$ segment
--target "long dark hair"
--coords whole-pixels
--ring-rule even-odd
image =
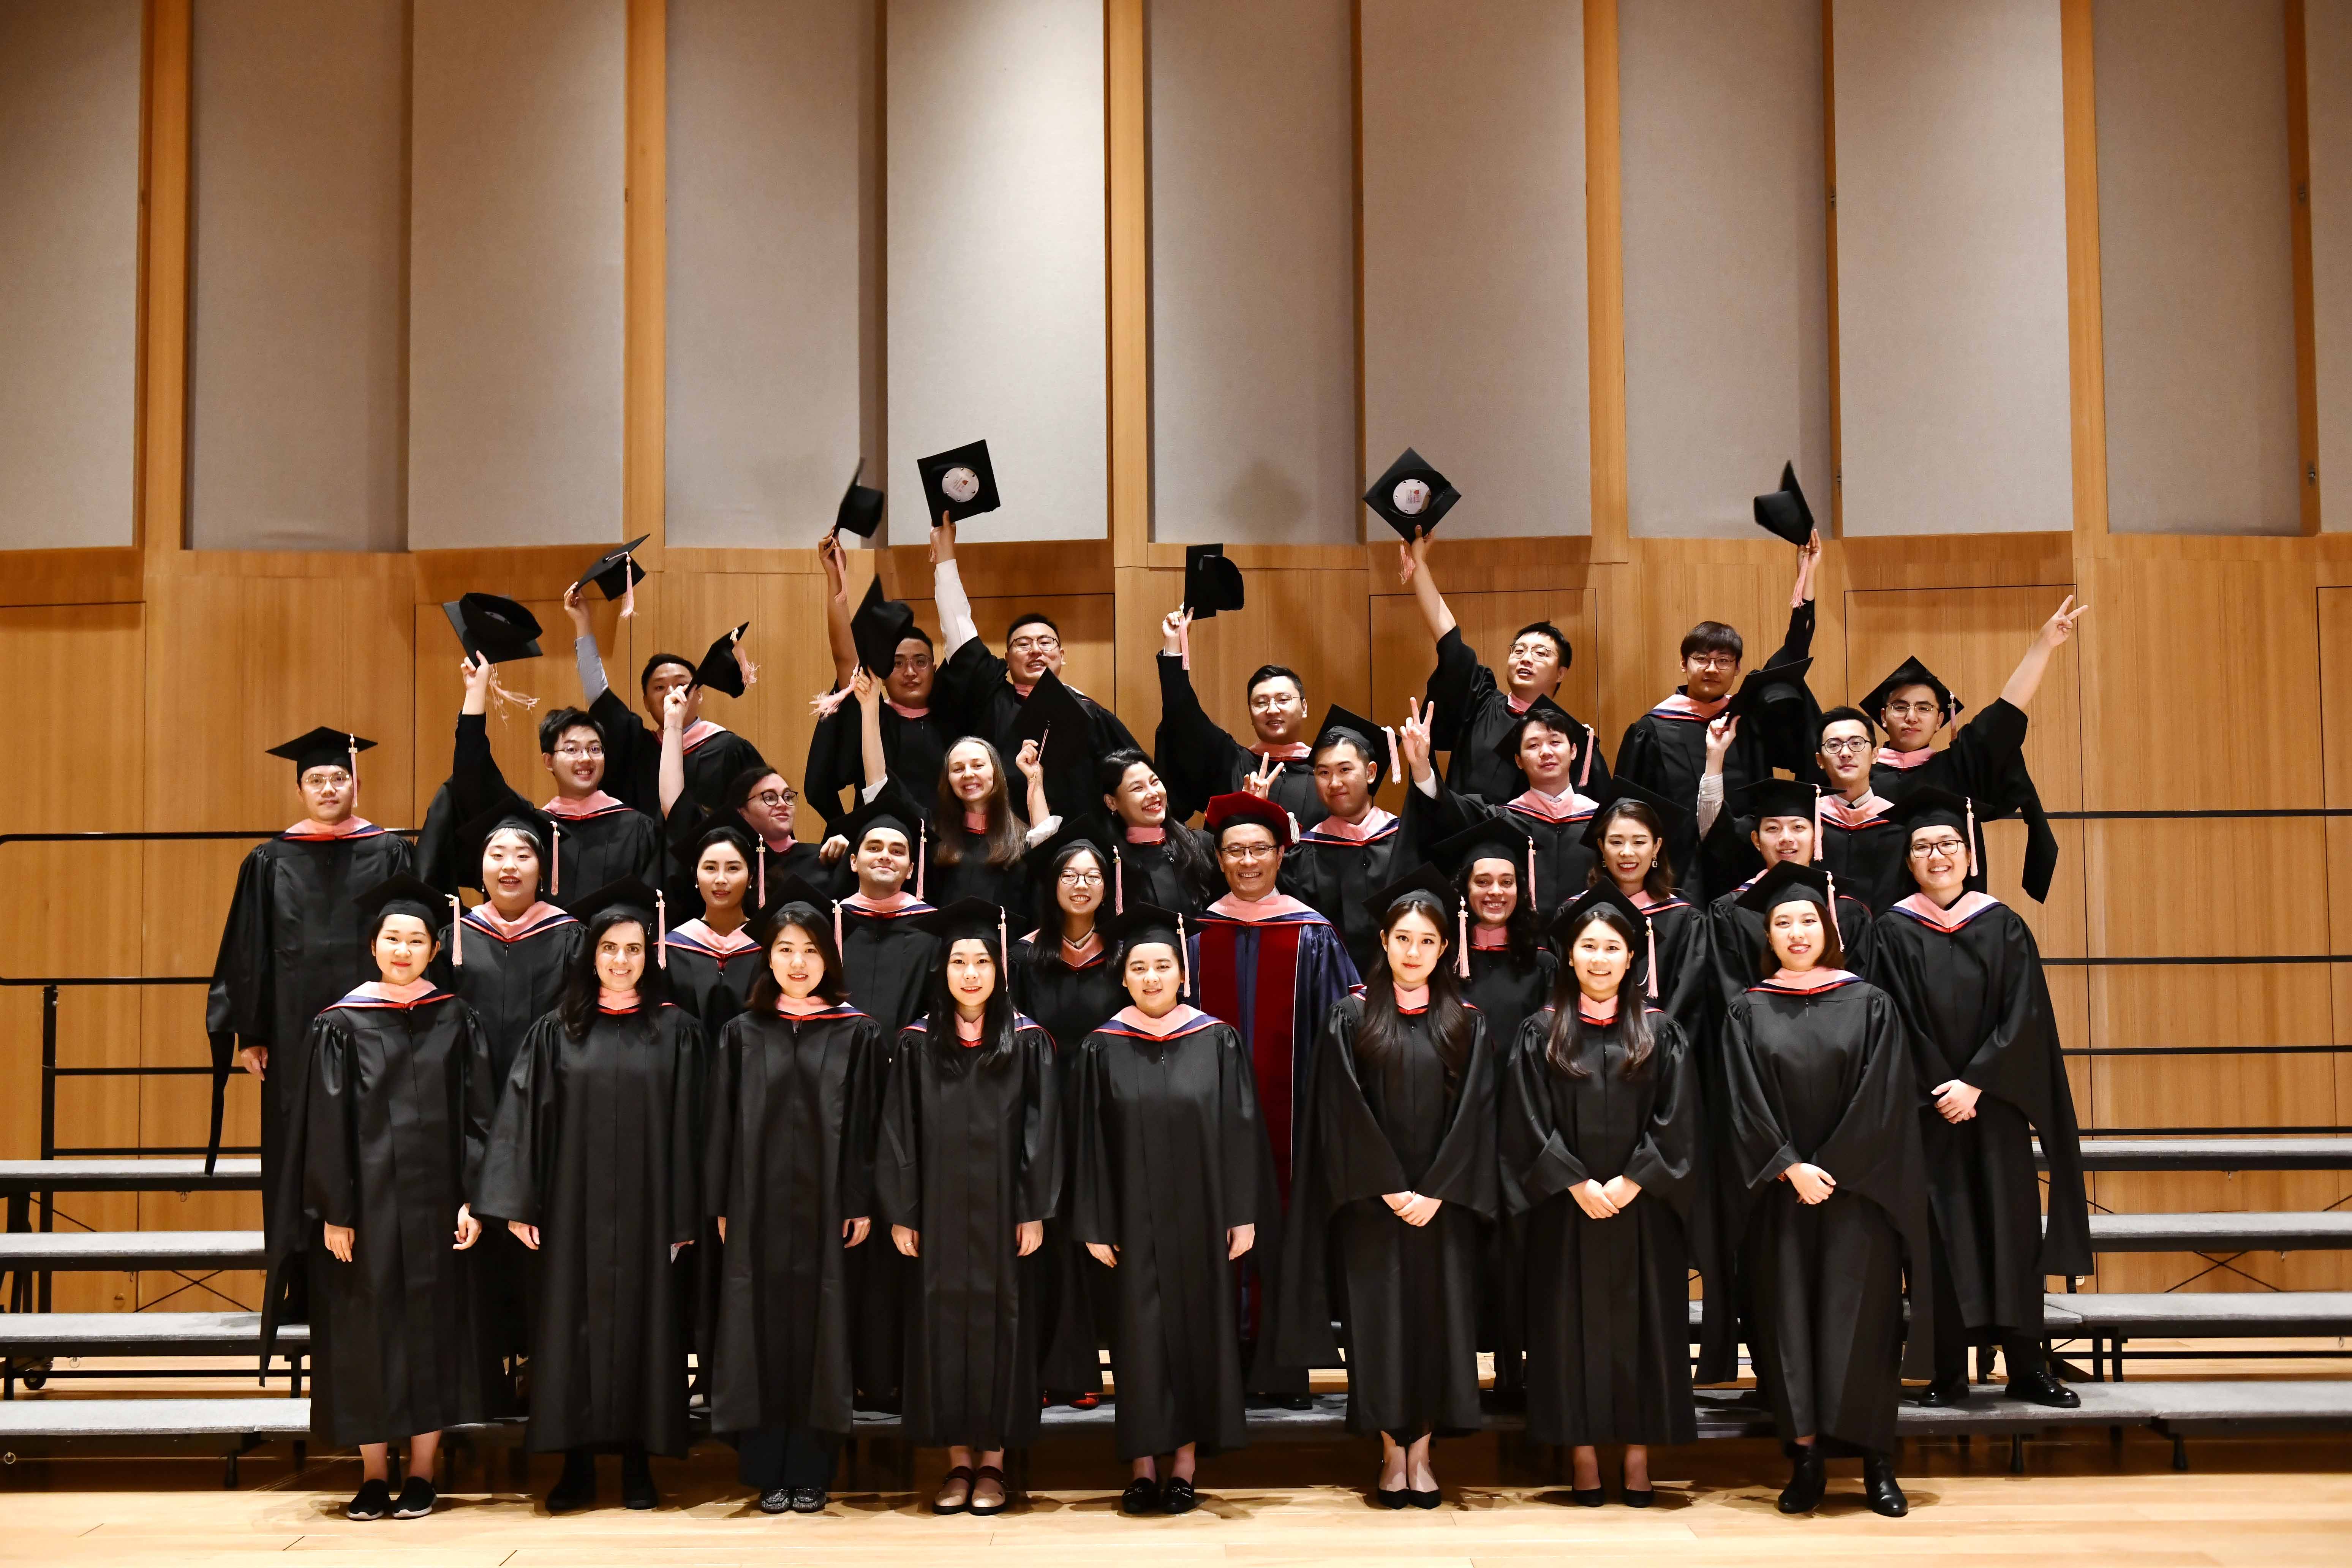
[[[833,941],[829,916],[805,901],[790,901],[764,919],[761,965],[748,997],[747,1009],[754,1014],[772,1011],[783,993],[772,967],[774,943],[785,930],[798,930],[815,944],[824,972],[814,994],[827,1003],[839,1004],[846,999],[847,992],[839,952]]]
[[[1596,840],[1605,842],[1609,823],[1621,816],[1641,824],[1651,833],[1658,846],[1653,863],[1643,880],[1643,889],[1651,899],[1663,901],[1675,895],[1675,878],[1667,848],[1665,830],[1655,810],[1645,802],[1629,798],[1613,801],[1601,809],[1593,830]],[[1588,887],[1615,883],[1598,854],[1588,876]]]
[[[956,942],[942,942],[927,984],[925,1020],[930,1047],[941,1060],[958,1064],[971,1057],[985,1064],[995,1064],[1013,1053],[1016,1012],[1010,995],[1010,978],[1003,949],[993,933],[955,939],[981,941],[996,965],[996,983],[984,1006],[982,1046],[967,1051],[957,1037],[957,1007],[947,983],[947,966]]]
[[[1537,963],[1540,942],[1538,919],[1523,880],[1523,863],[1517,859],[1498,855],[1475,853],[1466,859],[1454,879],[1454,886],[1465,909],[1469,896],[1469,882],[1477,862],[1488,859],[1503,860],[1513,868],[1516,891],[1514,908],[1505,923],[1507,957],[1515,967],[1524,970]],[[1475,913],[1468,920],[1474,929],[1477,923]]]
[[[1192,898],[1205,903],[1224,891],[1223,875],[1204,837],[1181,823],[1171,810],[1163,816],[1164,850]],[[1098,792],[1106,796],[1115,796],[1129,769],[1139,764],[1159,775],[1155,763],[1138,748],[1118,748],[1105,755],[1097,765]],[[1113,808],[1107,807],[1118,849],[1124,847],[1125,824]]]
[[[1546,1044],[1546,1057],[1552,1068],[1575,1080],[1591,1076],[1583,1059],[1589,1044],[1598,1056],[1612,1039],[1622,1044],[1624,1053],[1622,1075],[1629,1079],[1643,1072],[1654,1050],[1654,1037],[1636,970],[1644,949],[1627,917],[1618,908],[1603,905],[1590,910],[1571,931],[1563,933],[1559,965],[1549,999],[1552,1019]],[[1584,931],[1596,921],[1617,932],[1628,947],[1629,963],[1618,993],[1616,1016],[1605,1026],[1584,1022],[1579,1005],[1582,992],[1570,958],[1575,942]]]
[[[1064,845],[1054,857],[1040,880],[1035,896],[1037,941],[1032,946],[1032,963],[1044,963],[1049,956],[1058,963],[1064,911],[1058,903],[1057,888],[1062,872],[1076,857],[1082,853],[1092,856],[1104,882],[1101,900],[1094,913],[1098,931],[1110,911],[1112,868],[1108,854],[1088,838],[1077,838]]]
[[[967,854],[978,853],[991,868],[1004,869],[1019,863],[1024,851],[1024,835],[1013,813],[1007,770],[996,747],[979,736],[961,736],[946,749],[938,784],[938,805],[932,827],[937,839],[930,858],[940,865],[960,865]],[[945,758],[965,743],[980,746],[991,764],[994,784],[984,804],[988,825],[984,836],[976,836],[964,829],[964,804],[952,789]]]
[[[1418,887],[1395,899],[1384,915],[1380,928],[1381,946],[1364,980],[1363,1015],[1353,1043],[1359,1063],[1378,1063],[1400,1048],[1403,1031],[1385,952],[1385,939],[1404,916],[1417,913],[1431,921],[1445,943],[1428,982],[1430,1028],[1450,1087],[1457,1080],[1471,1058],[1476,1016],[1463,1004],[1449,953],[1454,939],[1451,921],[1434,895]]]
[[[595,953],[604,934],[621,923],[639,923],[646,944],[643,970],[635,987],[642,1013],[647,1014],[671,998],[666,973],[657,961],[655,913],[623,905],[600,910],[587,923],[583,941],[565,968],[558,1012],[567,1035],[575,1041],[584,1038],[597,1015],[601,987],[595,965]]]

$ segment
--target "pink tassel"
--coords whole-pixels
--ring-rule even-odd
[[[919,824],[915,830],[917,860],[915,897],[918,901],[922,901],[924,896],[925,876],[925,855],[926,835]]]
[[[1286,816],[1288,819],[1289,836],[1288,844],[1295,846],[1301,838],[1301,830],[1295,814],[1286,809]]]
[[[1965,849],[1967,859],[1967,874],[1971,877],[1977,875],[1979,870],[1976,854],[1976,830],[1973,814],[1973,797],[1963,797],[1967,816],[1967,837]]]
[[[844,943],[843,930],[843,922],[840,900],[834,900],[832,913],[833,931],[837,952],[841,951]]]
[[[1834,875],[1825,869],[1824,874],[1828,890],[1828,911],[1832,921],[1832,930],[1837,935],[1842,946],[1843,942],[1843,933],[1837,917]]]
[[[1587,743],[1580,770],[1578,784],[1580,790],[1589,782],[1593,752],[1597,744],[1597,734],[1592,726],[1588,723],[1583,726],[1587,732]]]
[[[999,934],[1000,940],[999,955],[1001,966],[1009,963],[1009,943],[1006,932],[1006,918],[1003,909],[999,906]],[[1003,977],[1000,974],[1000,984],[1003,984]]]
[[[352,781],[352,793],[354,812],[359,795],[359,752],[355,735],[347,735],[349,768]]]
[[[1470,976],[1467,900],[1465,897],[1457,907],[1457,975],[1465,980]]]
[[[1381,726],[1381,731],[1388,742],[1388,764],[1383,770],[1383,778],[1396,772],[1395,762],[1402,755],[1395,729],[1391,726]]]
[[[759,910],[764,910],[767,904],[765,876],[765,864],[767,853],[763,845],[754,850],[757,862],[757,901]]]
[[[812,713],[820,719],[832,717],[852,694],[851,689],[845,685],[833,690],[814,695],[811,700]]]
[[[1114,861],[1115,914],[1124,914],[1123,887],[1123,857],[1115,844],[1111,849]]]
[[[667,931],[666,894],[656,891],[657,923],[657,963],[663,970],[667,969]]]
[[[625,591],[619,614],[621,618],[632,618],[635,614],[634,593],[636,576],[634,562],[630,560],[624,563]]]
[[[1659,995],[1654,926],[1654,922],[1645,916],[1645,929],[1648,947],[1646,986],[1647,994],[1654,999]]]
[[[1531,837],[1528,848],[1528,882],[1527,903],[1531,910],[1540,910],[1540,904],[1538,900],[1536,888],[1536,847]]]
[[[463,906],[459,897],[454,894],[447,896],[452,910],[451,952],[453,966],[462,966],[464,962],[462,949],[462,926]]]
[[[1177,921],[1177,931],[1178,934],[1177,953],[1180,968],[1180,1002],[1185,1000],[1189,994],[1188,938],[1185,931],[1184,918],[1180,911]]]
[[[560,859],[561,828],[551,821],[550,837],[550,859],[551,863],[550,895],[560,897]]]
[[[1822,791],[1816,785],[1816,795],[1813,812],[1813,853],[1816,858],[1822,858],[1824,847],[1822,834]]]

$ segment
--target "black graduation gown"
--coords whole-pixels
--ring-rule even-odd
[[[1025,922],[1034,910],[1026,856],[1003,866],[993,865],[986,858],[983,840],[969,840],[962,858],[952,866],[939,858],[935,839],[926,868],[923,899],[942,909],[970,896],[1007,910],[1012,920]]]
[[[1471,948],[1468,976],[1461,984],[1463,999],[1478,1009],[1496,1042],[1516,1041],[1521,1022],[1546,1006],[1559,963],[1549,948],[1538,947],[1527,965],[1514,962],[1507,950]],[[1488,1321],[1481,1334],[1481,1348],[1496,1352],[1497,1385],[1512,1383],[1524,1347],[1524,1228],[1517,1215],[1505,1212],[1485,1236],[1483,1301]],[[1507,1068],[1507,1051],[1494,1052],[1498,1097],[1507,1089],[1500,1077]]]
[[[542,896],[550,902],[564,908],[614,880],[634,876],[658,886],[663,875],[663,836],[657,820],[614,794],[617,804],[580,816],[548,812],[558,842],[550,847],[542,868]],[[462,821],[498,810],[529,805],[505,779],[491,752],[485,715],[460,714],[457,723],[449,788]],[[608,742],[607,786],[614,777]]]
[[[940,668],[935,682],[931,710],[941,718],[943,731],[954,737],[975,735],[993,744],[1010,775],[1022,745],[1013,730],[1024,700],[1006,679],[1007,663],[975,636],[958,647]],[[1087,751],[1067,767],[1049,772],[1045,781],[1049,809],[1067,820],[1100,809],[1100,795],[1094,777],[1097,759],[1119,749],[1140,749],[1127,727],[1113,711],[1073,688],[1072,693],[1087,716]],[[1024,801],[1016,795],[1015,811],[1024,809]],[[926,893],[943,906],[949,900]]]
[[[1655,994],[1649,1005],[1664,1009],[1675,1021],[1689,1043],[1710,1038],[1717,997],[1708,938],[1707,911],[1677,895],[1651,905],[1647,910],[1656,950]]]
[[[599,1015],[577,1041],[552,1013],[530,1029],[501,1100],[474,1205],[476,1215],[539,1226],[541,1301],[532,1352],[532,1403],[526,1447],[540,1451],[630,1443],[663,1454],[683,1454],[687,1445],[687,1344],[681,1274],[672,1248],[698,1236],[702,1212],[698,1185],[707,1049],[698,1026],[682,1009],[664,1004],[651,1014]]]
[[[1494,1076],[1484,1020],[1473,1010],[1473,1047],[1460,1074],[1448,1077],[1423,1013],[1402,1015],[1400,1047],[1381,1062],[1359,1062],[1354,1047],[1365,1005],[1359,994],[1336,1004],[1317,1043],[1308,1091],[1315,1110],[1297,1160],[1277,1306],[1277,1358],[1284,1365],[1335,1365],[1331,1327],[1335,1308],[1343,1322],[1349,1387],[1349,1426],[1358,1435],[1458,1435],[1482,1426],[1477,1352],[1481,1232],[1500,1212]],[[1439,1198],[1443,1205],[1426,1226],[1411,1226],[1389,1210],[1382,1194],[1407,1190]]]
[[[687,931],[673,929],[665,941],[667,976],[673,997],[700,1026],[706,1039],[713,1038],[727,1022],[743,1011],[762,967],[765,951],[756,943],[727,952]]]
[[[1243,792],[1244,782],[1265,763],[1262,756],[1238,742],[1206,715],[1181,657],[1162,654],[1156,657],[1161,696],[1161,717],[1154,740],[1158,770],[1171,791],[1171,820],[1196,816],[1216,795]],[[1318,823],[1326,814],[1315,787],[1311,761],[1297,759],[1276,763],[1268,797],[1288,812],[1303,830]]]
[[[1246,1445],[1245,1400],[1228,1230],[1246,1224],[1258,1227],[1252,1247],[1279,1250],[1280,1211],[1265,1125],[1259,1117],[1249,1051],[1233,1026],[1202,1015],[1166,1037],[1112,1020],[1085,1041],[1074,1084],[1075,1141],[1069,1226],[1078,1242],[1118,1247],[1118,1264],[1108,1270],[1087,1258],[1093,1273],[1107,1276],[1116,1304],[1110,1325],[1118,1386],[1116,1438],[1123,1460],[1170,1452],[1191,1442],[1209,1455]]]
[[[1047,1221],[1045,1245],[1024,1262],[1040,1316],[1040,1373],[1045,1389],[1059,1394],[1100,1393],[1100,1351],[1105,1322],[1095,1308],[1108,1303],[1108,1292],[1082,1247],[1070,1233],[1066,1209]],[[1073,968],[1062,961],[1058,939],[1041,935],[1014,942],[1012,993],[1018,1009],[1044,1027],[1055,1044],[1056,1088],[1067,1121],[1072,1105],[1072,1076],[1084,1042],[1129,1001],[1106,946],[1090,963]]]
[[[1049,1217],[1057,1208],[1063,1179],[1064,1133],[1049,1036],[1031,1020],[1021,1017],[1009,1049],[986,1056],[954,1040],[936,1044],[920,1020],[902,1030],[880,1125],[874,1173],[879,1207],[888,1222],[919,1233],[915,1293],[906,1356],[903,1420],[906,1438],[919,1446],[966,1445],[983,1449],[1025,1446],[1039,1430],[1038,1322],[1024,1292],[1016,1226]]]
[[[679,796],[663,825],[667,860],[672,873],[667,889],[673,907],[694,910],[702,902],[696,877],[696,847],[704,834],[718,826],[732,826],[761,845],[759,861],[751,868],[753,875],[745,900],[746,913],[764,906],[786,877],[797,875],[820,890],[831,885],[836,873],[821,859],[821,846],[795,841],[782,853],[769,847],[739,812],[715,813],[704,807],[690,792]]]
[[[478,1022],[465,1003],[437,989],[414,1004],[385,1003],[354,993],[317,1016],[299,1058],[288,1064],[303,1112],[289,1119],[284,1181],[268,1232],[272,1304],[286,1274],[302,1268],[310,1281],[312,1433],[333,1447],[389,1441],[485,1420],[493,1414],[491,1361],[477,1278],[477,1253],[453,1248],[458,1211],[483,1155],[494,1095],[480,1079],[483,1053]],[[354,1230],[352,1262],[340,1262],[323,1246],[323,1224]],[[277,1319],[266,1304],[263,1360],[266,1368]]]
[[[1208,887],[1187,877],[1171,854],[1168,841],[1180,837],[1197,843],[1208,866],[1215,867],[1214,850],[1206,835],[1174,819],[1176,815],[1172,801],[1164,830],[1168,838],[1160,843],[1136,842],[1121,837],[1115,846],[1106,846],[1114,854],[1112,903],[1149,903],[1188,917],[1196,917],[1207,904],[1226,891],[1221,875],[1215,887]]]
[[[1894,1447],[1903,1372],[1927,1376],[1933,1338],[1927,1193],[1918,1135],[1917,1103],[1902,1021],[1887,995],[1864,980],[1849,978],[1810,993],[1761,984],[1730,1004],[1722,1047],[1730,1083],[1732,1155],[1748,1188],[1743,1223],[1737,1228],[1739,1260],[1755,1321],[1749,1342],[1757,1373],[1785,1440],[1813,1435],[1883,1454]],[[1832,1197],[1805,1206],[1780,1173],[1799,1161],[1821,1166],[1838,1183]],[[1910,1314],[1906,1347],[1905,1312],[1906,1272]]]
[[[371,823],[344,837],[322,839],[279,835],[254,847],[240,866],[208,991],[205,1021],[215,1069],[210,1150],[218,1152],[226,1083],[238,1047],[268,1047],[271,1054],[261,1083],[261,1152],[265,1223],[279,1191],[287,1119],[303,1101],[289,1096],[312,1019],[357,984],[375,977],[355,897],[413,865],[407,840]]]
[[[1737,900],[1748,884],[1744,883],[1717,897],[1706,909],[1708,952],[1719,1012],[1755,984],[1766,971],[1766,928],[1762,915],[1738,906]],[[1836,899],[1835,920],[1847,969],[1859,974],[1867,971],[1874,922],[1870,908],[1841,889]]]
[[[1540,916],[1546,916],[1585,892],[1598,861],[1597,854],[1584,843],[1596,807],[1576,807],[1570,816],[1556,817],[1524,808],[1513,801],[1496,805],[1441,784],[1438,800],[1429,803],[1433,837],[1450,837],[1481,822],[1503,816],[1526,832],[1536,845],[1532,889],[1522,889]],[[1518,864],[1519,879],[1525,884],[1530,874],[1523,858]],[[1412,794],[1427,802],[1417,787]]]
[[[1966,1328],[1978,1339],[2039,1339],[2042,1321],[2045,1276],[2092,1271],[2079,1132],[2052,1004],[2033,934],[2013,910],[1990,900],[1948,931],[1899,906],[1879,918],[1868,977],[1891,998],[1908,1036],[1938,1268],[1951,1287]],[[1955,1126],[1933,1108],[1933,1089],[1956,1078],[1981,1089],[1975,1117]],[[2050,1200],[2046,1233],[2032,1142],[2037,1133],[2048,1160]]]
[[[1403,877],[1426,858],[1426,845],[1443,833],[1433,824],[1433,804],[1417,791],[1409,792],[1405,810],[1367,838],[1342,837],[1327,830],[1332,823],[1306,831],[1283,858],[1277,888],[1319,912],[1339,935],[1359,974],[1366,973],[1379,945],[1379,917],[1365,908],[1365,900]]]
[[[662,816],[658,784],[662,734],[629,708],[617,690],[609,687],[587,710],[602,732],[608,760],[604,788],[634,809],[657,819]],[[757,747],[741,734],[714,724],[712,731],[683,752],[687,792],[707,810],[721,810],[728,784],[749,766],[767,766]]]
[[[1612,1039],[1600,1052],[1586,1047],[1581,1079],[1556,1069],[1546,1049],[1555,1015],[1548,1008],[1526,1021],[1517,1037],[1507,1071],[1501,1134],[1505,1198],[1526,1217],[1528,1436],[1537,1442],[1570,1446],[1681,1443],[1695,1440],[1687,1311],[1693,1214],[1700,1194],[1696,1161],[1701,1127],[1696,1075],[1685,1037],[1666,1013],[1652,1011],[1653,1055],[1638,1075],[1624,1076],[1624,1047]],[[1588,1179],[1604,1183],[1622,1173],[1643,1189],[1628,1208],[1604,1221],[1587,1216],[1569,1191]]]
[[[2003,699],[1997,699],[1955,731],[1948,746],[1916,767],[1898,768],[1882,762],[1874,763],[1870,785],[1876,794],[1898,805],[1914,789],[1930,785],[1973,800],[1979,824],[2017,815],[2026,823],[2027,843],[2021,870],[2021,887],[2038,901],[2046,900],[2060,849],[2021,752],[2028,725],[2027,714]],[[1971,890],[1984,891],[1983,867],[1989,864],[1979,834],[1978,873],[1967,884]],[[1895,887],[1895,897],[1907,896],[1908,888]]]
[[[819,719],[813,732],[803,784],[803,795],[828,826],[856,807],[857,795],[865,784],[860,702],[853,693],[831,714]],[[917,799],[929,798],[939,787],[948,747],[957,736],[948,734],[934,708],[920,718],[908,719],[886,702],[879,723],[887,773]]]
[[[853,1423],[852,1342],[856,1307],[842,1225],[859,1216],[873,1219],[872,1138],[877,1111],[874,1095],[885,1040],[879,1023],[848,1005],[798,1018],[771,1010],[737,1016],[719,1031],[711,1064],[702,1188],[706,1211],[729,1222],[719,1281],[710,1390],[711,1426],[721,1433],[782,1427],[847,1435]],[[887,1227],[877,1224],[859,1247],[889,1246]]]
[[[1842,820],[1824,797],[1818,864],[1836,879],[1841,891],[1851,891],[1878,915],[1916,889],[1907,864],[1907,831],[1885,810],[1850,822]]]
[[[1426,686],[1426,699],[1436,706],[1432,724],[1433,746],[1449,753],[1444,778],[1450,788],[1492,802],[1507,801],[1528,787],[1520,768],[1496,752],[1504,736],[1519,720],[1507,694],[1456,627],[1437,643],[1437,663]],[[1571,781],[1578,792],[1600,801],[1609,799],[1610,766],[1589,731],[1578,748]]]

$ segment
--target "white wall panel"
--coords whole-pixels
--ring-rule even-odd
[[[887,468],[881,439],[881,298],[878,37],[875,0],[667,0],[667,537],[675,544],[709,546],[809,546],[832,525],[838,496],[864,451],[875,476]]]
[[[1448,475],[1465,497],[1444,525],[1450,537],[1588,533],[1591,524],[1582,8],[1551,0],[1488,0],[1471,7],[1438,0],[1361,0],[1365,472],[1376,475],[1408,444]]]
[[[0,549],[128,545],[132,542],[142,6],[134,0],[0,0]]]
[[[1349,0],[1264,0],[1238,8],[1226,0],[1153,0],[1150,12],[1154,537],[1174,542],[1347,542],[1357,538],[1359,439],[1356,380],[1352,9]]]
[[[414,0],[413,195],[411,226],[410,544],[416,549],[597,541],[617,538],[622,518],[625,59],[625,0]]]
[[[964,529],[971,539],[1102,538],[1108,531],[1108,334],[1103,22],[1100,5],[1061,0],[901,0],[889,7],[887,33],[888,488],[898,500],[889,537],[902,542],[925,537],[915,458],[978,438],[988,439],[1004,505]]]
[[[1791,460],[1825,530],[1832,489],[1821,3],[1817,0],[1642,0],[1619,11],[1629,527],[1633,535],[1752,537],[1752,496],[1775,485],[1782,462]]]
[[[2320,486],[2323,530],[2352,530],[2352,0],[2305,0],[2305,38],[2318,405]]]
[[[2280,0],[2101,0],[2094,6],[2109,521],[2113,531],[2299,533],[2300,488],[2284,14]]]
[[[2073,525],[2061,42],[2058,0],[1837,0],[1832,9],[1841,433],[1844,531],[1860,534],[2066,530]]]
[[[397,551],[404,547],[408,5],[405,0],[197,0],[193,12],[191,298],[188,478],[188,542],[199,549]]]

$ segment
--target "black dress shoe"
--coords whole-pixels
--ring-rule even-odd
[[[791,1510],[793,1496],[792,1489],[782,1487],[777,1487],[764,1490],[758,1502],[761,1511],[772,1515],[780,1515]]]
[[[373,1521],[382,1519],[392,1508],[392,1495],[387,1482],[380,1479],[366,1479],[346,1508],[346,1518],[357,1521]]]
[[[1790,1514],[1808,1513],[1818,1506],[1826,1489],[1825,1464],[1814,1446],[1804,1446],[1793,1459],[1791,1478],[1780,1494],[1777,1505],[1780,1511]]]
[[[1120,1496],[1119,1508],[1122,1513],[1133,1515],[1148,1514],[1159,1510],[1160,1494],[1157,1481],[1149,1478],[1138,1477],[1131,1479]]]
[[[1907,1500],[1895,1477],[1892,1457],[1874,1455],[1865,1458],[1864,1466],[1864,1492],[1868,1505],[1873,1511],[1885,1517],[1899,1518],[1908,1514]]]
[[[412,1475],[406,1480],[392,1509],[393,1517],[404,1520],[426,1517],[433,1511],[437,1495],[434,1485],[424,1477]]]
[[[2081,1403],[2079,1394],[2045,1368],[2021,1375],[2012,1375],[2008,1382],[2007,1397],[2058,1408],[2078,1408]]]
[[[1403,1488],[1392,1489],[1376,1488],[1373,1496],[1378,1506],[1391,1510],[1401,1510],[1407,1506],[1410,1496],[1408,1489]]]
[[[625,1508],[635,1510],[649,1510],[658,1507],[660,1500],[651,1474],[649,1459],[642,1451],[624,1453],[622,1466],[622,1499]]]
[[[1634,1489],[1625,1483],[1621,1467],[1621,1498],[1625,1507],[1642,1509],[1654,1506],[1655,1496],[1654,1488]]]
[[[1599,1486],[1592,1489],[1582,1489],[1571,1488],[1570,1494],[1570,1502],[1575,1506],[1589,1508],[1599,1508],[1604,1505],[1606,1497],[1605,1490]]]
[[[1439,1507],[1442,1501],[1442,1492],[1440,1489],[1433,1488],[1427,1489],[1411,1489],[1405,1494],[1407,1502],[1414,1508],[1424,1510],[1433,1510]]]
[[[803,1514],[814,1514],[823,1512],[829,1504],[829,1493],[825,1488],[817,1486],[803,1486],[792,1489],[790,1502],[792,1511]]]
[[[544,1500],[550,1514],[560,1514],[592,1507],[597,1501],[597,1483],[593,1457],[583,1451],[567,1451],[562,1475]]]
[[[1963,1404],[1970,1398],[1972,1390],[1966,1375],[1937,1380],[1916,1396],[1916,1405],[1929,1408],[1948,1408]]]
[[[1192,1510],[1198,1504],[1197,1491],[1192,1480],[1179,1477],[1171,1477],[1162,1486],[1160,1498],[1160,1511],[1170,1514],[1182,1514]]]

